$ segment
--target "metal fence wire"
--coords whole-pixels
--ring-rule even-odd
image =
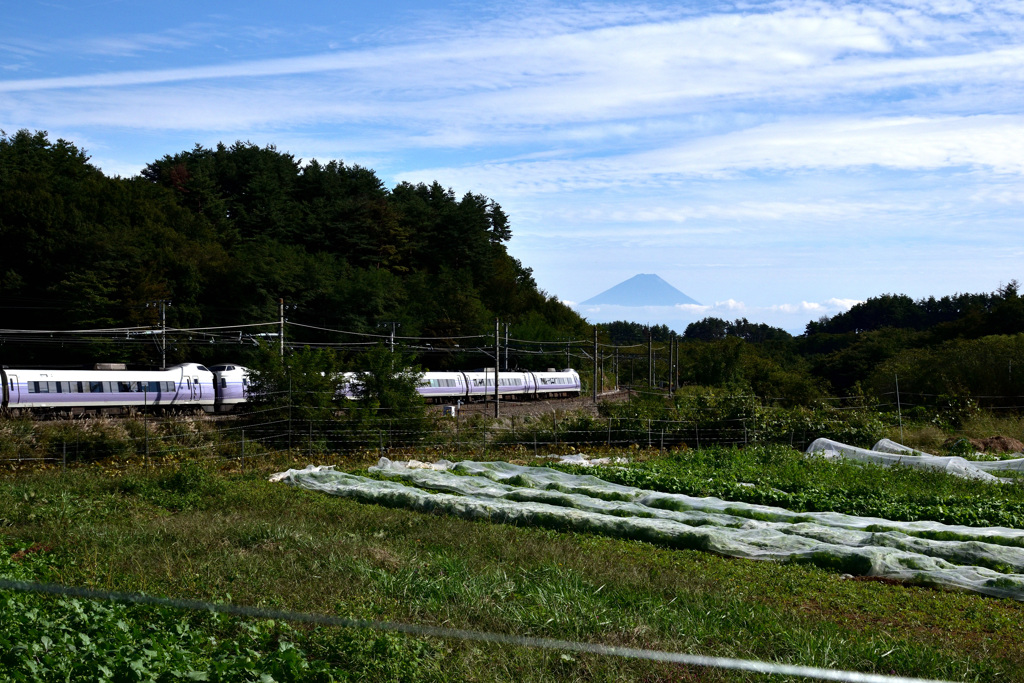
[[[642,449],[663,451],[776,443],[802,450],[821,435],[868,447],[873,434],[897,428],[917,406],[905,401],[899,414],[887,405],[829,406],[827,419],[810,411],[787,411],[773,407],[771,401],[749,396],[719,396],[709,403],[692,407],[686,420],[646,417],[641,406],[611,415],[580,409],[579,404],[518,415],[513,411],[498,419],[485,415],[486,411],[431,408],[424,414],[405,418],[389,410],[332,412],[291,403],[223,417],[161,417],[142,415],[126,418],[91,418],[61,421],[51,420],[0,419],[0,464],[17,467],[38,464],[53,466],[103,461],[113,466],[139,462],[158,467],[189,461],[231,461],[242,467],[266,456],[286,454],[313,459],[330,455],[409,452],[435,453],[447,457],[471,456],[492,451],[537,455],[568,449]]]

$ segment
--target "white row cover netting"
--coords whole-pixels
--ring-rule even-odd
[[[1013,483],[1015,479],[995,476],[992,472],[1009,471],[1024,471],[1024,458],[1017,458],[993,461],[975,461],[953,456],[938,456],[917,451],[888,439],[881,439],[870,449],[859,448],[828,439],[818,438],[808,446],[806,453],[821,453],[828,457],[842,458],[885,466],[901,466],[913,468],[934,470],[961,477],[994,483]]]
[[[441,512],[463,518],[596,533],[618,538],[641,540],[676,548],[699,549],[737,558],[805,562],[850,573],[961,588],[981,593],[1024,600],[1024,530],[996,527],[976,528],[928,522],[904,522],[852,516],[833,512],[795,513],[781,508],[656,492],[614,484],[590,475],[573,475],[542,467],[529,467],[497,462],[441,462],[431,465],[393,462],[383,457],[371,471],[386,480],[373,479],[313,466],[274,475],[271,479],[368,503],[428,512]]]

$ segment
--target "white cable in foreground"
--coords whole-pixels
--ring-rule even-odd
[[[570,651],[697,666],[855,683],[945,683],[931,679],[911,678],[719,657],[714,657],[541,638],[447,628],[435,626],[355,619],[187,599],[164,598],[137,593],[104,591],[77,587],[0,578],[0,589],[22,592],[42,593],[134,604],[165,606],[188,610],[208,611],[255,618],[404,633],[410,635],[492,643],[525,647]]]

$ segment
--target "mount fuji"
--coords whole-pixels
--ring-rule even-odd
[[[680,304],[693,304],[700,305],[697,301],[677,289],[656,274],[639,274],[581,303],[581,305],[607,305],[636,307],[645,306],[674,306]]]

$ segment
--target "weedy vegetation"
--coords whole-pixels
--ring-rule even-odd
[[[704,553],[558,531],[474,522],[360,504],[265,481],[269,472],[301,464],[283,457],[240,472],[236,466],[189,463],[163,468],[25,470],[0,480],[0,575],[10,578],[342,616],[864,671],[960,680],[1024,680],[1024,655],[1019,647],[1024,604],[963,593],[863,579],[804,565],[732,560]],[[754,680],[753,675],[612,657],[358,629],[283,623],[183,610],[2,591],[0,595],[0,680],[206,680],[215,681]],[[941,508],[961,523],[1020,525],[1018,487],[988,487],[925,473],[881,470],[807,458],[783,446],[619,452],[635,461],[629,468],[602,470],[600,475],[645,487],[768,502],[801,509],[903,512],[903,518],[932,518]],[[370,455],[332,458],[342,468],[361,471],[373,459]],[[987,495],[990,504],[972,523],[967,512]]]

